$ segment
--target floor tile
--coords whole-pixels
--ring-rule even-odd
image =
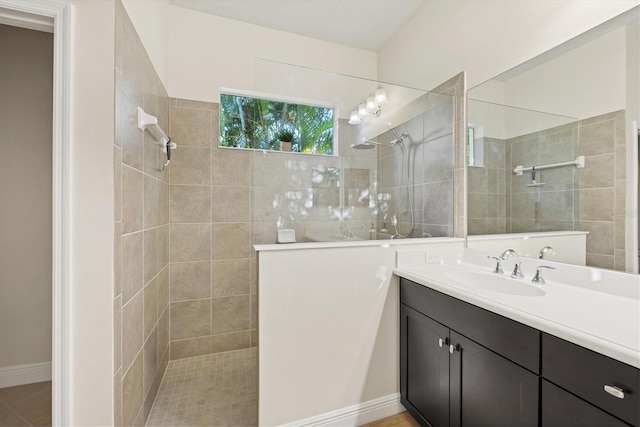
[[[257,349],[253,347],[240,350],[173,361],[169,364],[159,391],[147,422],[146,426],[189,426],[250,427],[257,426]]]
[[[13,409],[32,426],[44,427],[52,425],[51,391],[50,388],[45,388],[30,396],[12,404],[11,407]]]
[[[28,426],[28,423],[18,415],[11,409],[4,404],[0,402],[0,427],[9,427]]]
[[[0,388],[0,398],[5,404],[10,405],[14,403],[39,392],[43,390],[47,390],[51,391],[51,384],[50,380],[45,382],[42,382],[4,388]]]
[[[51,381],[43,382],[4,388],[0,389],[0,427],[19,426],[51,426],[52,422],[51,397]]]

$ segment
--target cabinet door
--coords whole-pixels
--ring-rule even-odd
[[[401,400],[404,406],[424,425],[428,424],[434,427],[449,426],[449,357],[448,346],[443,341],[449,337],[449,329],[406,306],[401,304],[401,345],[400,349],[401,367]],[[441,347],[439,340],[443,340]]]
[[[542,382],[542,427],[561,427],[570,426],[593,427],[623,427],[628,425],[614,417],[594,406],[568,392],[544,380]]]
[[[468,426],[537,426],[539,401],[538,390],[539,377],[529,371],[470,340],[456,333],[451,330],[451,342],[456,348],[451,357],[451,425]]]

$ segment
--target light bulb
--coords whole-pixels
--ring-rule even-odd
[[[381,104],[385,103],[387,100],[387,96],[385,90],[382,88],[380,88],[376,90],[375,95],[375,101],[378,105]]]
[[[350,115],[350,117],[348,123],[352,125],[357,125],[361,123],[362,122],[361,119],[356,110],[353,110]]]
[[[370,95],[367,99],[366,102],[366,108],[371,111],[376,109],[377,106],[375,102],[374,97]]]
[[[358,115],[362,118],[368,115],[369,114],[366,106],[363,101],[363,103],[360,103],[357,109]]]

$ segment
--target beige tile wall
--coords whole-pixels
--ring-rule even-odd
[[[579,230],[590,231],[587,240],[587,265],[625,271],[625,217],[626,163],[625,114],[623,110],[581,120],[579,130],[578,155],[585,155],[585,169],[578,169],[579,189]]]
[[[404,141],[403,150],[399,146],[379,148],[379,170],[378,194],[388,201],[388,208],[380,207],[378,218],[379,228],[384,227],[393,235],[395,230],[392,224],[397,209],[397,232],[404,235],[410,232],[410,237],[452,237],[454,233],[454,110],[454,97],[431,94],[426,95],[426,111],[421,114],[394,128],[399,135],[405,132],[409,135]],[[396,138],[390,131],[378,137],[378,142],[387,143]],[[414,227],[411,232],[410,202],[409,195],[413,204]],[[409,194],[406,190],[409,183]]]
[[[469,168],[469,224],[469,234],[486,234],[501,233],[500,228],[493,228],[492,217],[495,211],[505,210],[505,232],[576,230],[588,231],[587,242],[587,265],[620,270],[625,270],[625,253],[624,214],[626,179],[625,164],[626,159],[624,126],[625,120],[625,111],[616,111],[566,125],[512,138],[505,141],[486,138],[485,143],[485,168]],[[512,170],[518,165],[544,164],[572,160],[578,156],[585,156],[585,168],[566,167],[541,171],[536,178],[538,182],[546,182],[543,187],[525,187],[532,180],[529,172],[517,177]],[[492,194],[495,185],[489,177],[493,172],[492,167],[502,159],[505,163],[505,199],[499,193],[496,200]],[[494,148],[504,143],[504,154]],[[491,205],[495,200],[497,204],[495,210]],[[502,184],[498,181],[499,190]],[[501,218],[498,214],[498,225]]]
[[[116,140],[114,145],[115,225],[114,247],[115,253],[114,273],[115,281],[114,310],[114,379],[115,425],[144,425],[154,400],[169,359],[169,253],[168,249],[169,237],[169,172],[160,170],[164,158],[152,133],[139,130],[136,125],[136,107],[141,106],[147,112],[157,116],[161,127],[168,129],[169,99],[121,3],[116,4]]]
[[[169,219],[170,261],[170,359],[173,360],[255,346],[255,317],[256,293],[250,286],[252,273],[251,226],[251,201],[252,153],[217,148],[219,108],[218,104],[178,99],[171,99],[169,132],[178,147],[173,157],[170,175]]]
[[[467,125],[466,112],[466,75],[464,71],[431,90],[436,93],[453,96],[454,102],[454,131],[453,135],[454,155],[454,176],[453,180],[454,190],[454,237],[464,238],[467,234],[467,178],[466,157],[465,153],[466,147],[465,141]]]
[[[253,151],[253,194],[252,201],[253,243],[275,243],[277,228],[291,228],[295,230],[297,241],[330,240],[344,234],[366,239],[372,223],[375,223],[375,207],[370,204],[376,197],[375,188],[377,164],[375,150],[354,150],[349,145],[354,142],[353,127],[340,118],[337,125],[338,149],[339,156],[327,156]],[[340,217],[345,220],[341,226]]]
[[[509,139],[506,142],[505,158],[506,192],[507,232],[577,230],[578,211],[578,194],[574,191],[578,188],[578,170],[574,167],[565,167],[543,170],[536,173],[536,182],[546,184],[538,187],[528,187],[532,182],[532,176],[529,171],[520,176],[513,174],[513,169],[519,165],[527,166],[575,160],[577,154],[579,127],[578,121],[569,124]]]
[[[506,202],[506,180],[507,176],[505,161],[505,140],[484,137],[484,165],[480,167],[468,167],[468,235],[507,233]]]

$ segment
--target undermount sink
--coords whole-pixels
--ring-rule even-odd
[[[544,290],[540,288],[523,281],[525,279],[515,279],[505,276],[490,273],[470,271],[452,271],[446,273],[446,276],[453,281],[456,287],[478,290],[483,290],[505,294],[521,296],[542,296],[546,294]]]

